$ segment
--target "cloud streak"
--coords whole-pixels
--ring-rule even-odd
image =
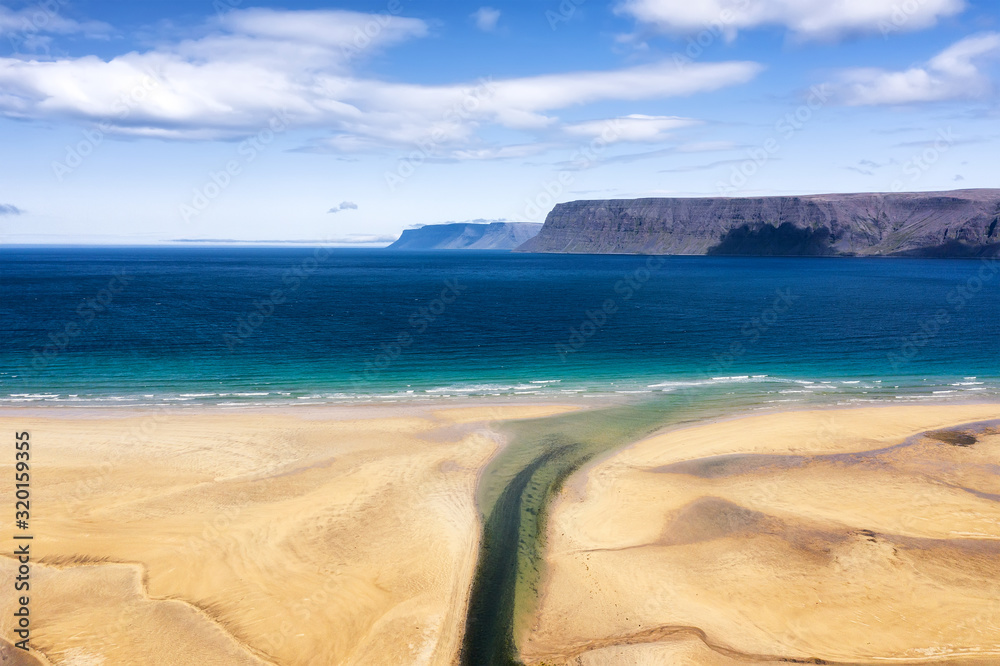
[[[11,204],[0,204],[0,216],[10,216],[19,215],[25,212],[18,207]]]
[[[8,42],[15,52],[26,53],[48,52],[52,34],[64,35],[79,34],[92,39],[107,39],[113,31],[108,24],[98,21],[81,22],[61,16],[52,7],[53,3],[41,3],[15,11],[0,4],[0,35]]]
[[[601,137],[608,143],[620,142],[653,143],[661,142],[671,137],[670,130],[701,124],[699,120],[673,116],[653,116],[636,114],[604,120],[589,121],[565,126],[564,131],[571,135],[594,138]]]
[[[622,0],[616,7],[617,13],[631,16],[664,32],[676,34],[692,34],[708,29],[718,30],[729,40],[734,39],[739,31],[769,26],[783,26],[800,40],[831,40],[854,34],[921,30],[935,25],[939,19],[960,13],[966,6],[965,0],[917,0],[907,3],[897,0],[724,0]]]
[[[730,159],[714,161],[709,163],[696,165],[688,165],[660,170],[659,173],[686,173],[707,170],[711,170],[723,166],[741,164],[746,161],[746,157],[741,159]]]

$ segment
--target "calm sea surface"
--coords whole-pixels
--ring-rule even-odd
[[[1000,263],[968,260],[741,258],[529,255],[486,252],[394,253],[376,250],[288,248],[7,248],[0,249],[0,404],[299,404],[531,395],[563,399],[677,393],[772,404],[996,398],[1000,393]]]

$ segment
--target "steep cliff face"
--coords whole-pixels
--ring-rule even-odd
[[[662,198],[580,201],[557,204],[547,217],[540,233],[517,248],[519,252],[583,253],[623,253],[825,256],[904,256],[952,257],[1000,256],[1000,189],[976,189],[944,192],[837,194],[773,197],[721,198]]]
[[[542,224],[503,222],[491,223],[455,223],[431,225],[403,231],[399,239],[386,249],[403,250],[458,249],[493,250],[512,250],[535,236],[542,228]]]

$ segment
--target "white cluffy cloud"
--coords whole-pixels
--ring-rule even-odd
[[[559,125],[552,111],[597,101],[655,99],[710,91],[750,81],[762,68],[754,62],[693,63],[681,68],[669,61],[610,71],[585,71],[447,85],[424,85],[382,81],[355,75],[355,62],[371,51],[428,34],[428,26],[421,20],[391,15],[326,10],[302,11],[235,10],[212,22],[208,36],[166,45],[147,52],[131,52],[106,60],[93,56],[42,61],[0,57],[0,115],[22,119],[70,120],[85,123],[101,123],[105,132],[170,139],[218,139],[242,137],[268,127],[276,116],[295,128],[315,128],[329,133],[318,147],[324,150],[359,151],[432,142],[435,147],[479,148],[476,133],[484,124],[532,131]]]
[[[721,32],[730,40],[741,30],[773,25],[785,27],[802,39],[832,39],[848,34],[921,30],[935,25],[939,18],[955,15],[965,8],[965,0],[679,0],[622,0],[615,9],[618,13],[630,15],[642,22],[650,24],[666,32],[688,34],[710,29]]]
[[[568,125],[563,129],[569,134],[588,137],[602,137],[607,144],[622,141],[653,143],[664,141],[670,137],[670,130],[700,124],[699,120],[672,116],[653,116],[637,114],[632,114],[627,116],[603,120],[597,120]]]
[[[991,89],[991,80],[982,68],[983,60],[1000,55],[1000,33],[985,33],[965,38],[942,51],[924,64],[902,71],[889,71],[875,68],[846,70],[840,74],[840,82],[834,85],[836,96],[844,104],[857,106],[906,104],[980,97]]]
[[[495,29],[499,20],[501,14],[500,10],[490,7],[485,6],[480,8],[471,15],[479,29],[486,32],[490,32]]]

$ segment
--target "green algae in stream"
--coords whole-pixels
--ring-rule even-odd
[[[484,517],[484,529],[476,575],[472,587],[462,652],[462,664],[478,666],[507,666],[518,664],[516,638],[522,635],[533,613],[543,573],[545,525],[549,503],[567,477],[596,456],[642,438],[664,427],[693,416],[691,401],[667,398],[645,403],[566,414],[554,417],[507,423],[508,444],[484,471],[477,498],[478,506]]]

